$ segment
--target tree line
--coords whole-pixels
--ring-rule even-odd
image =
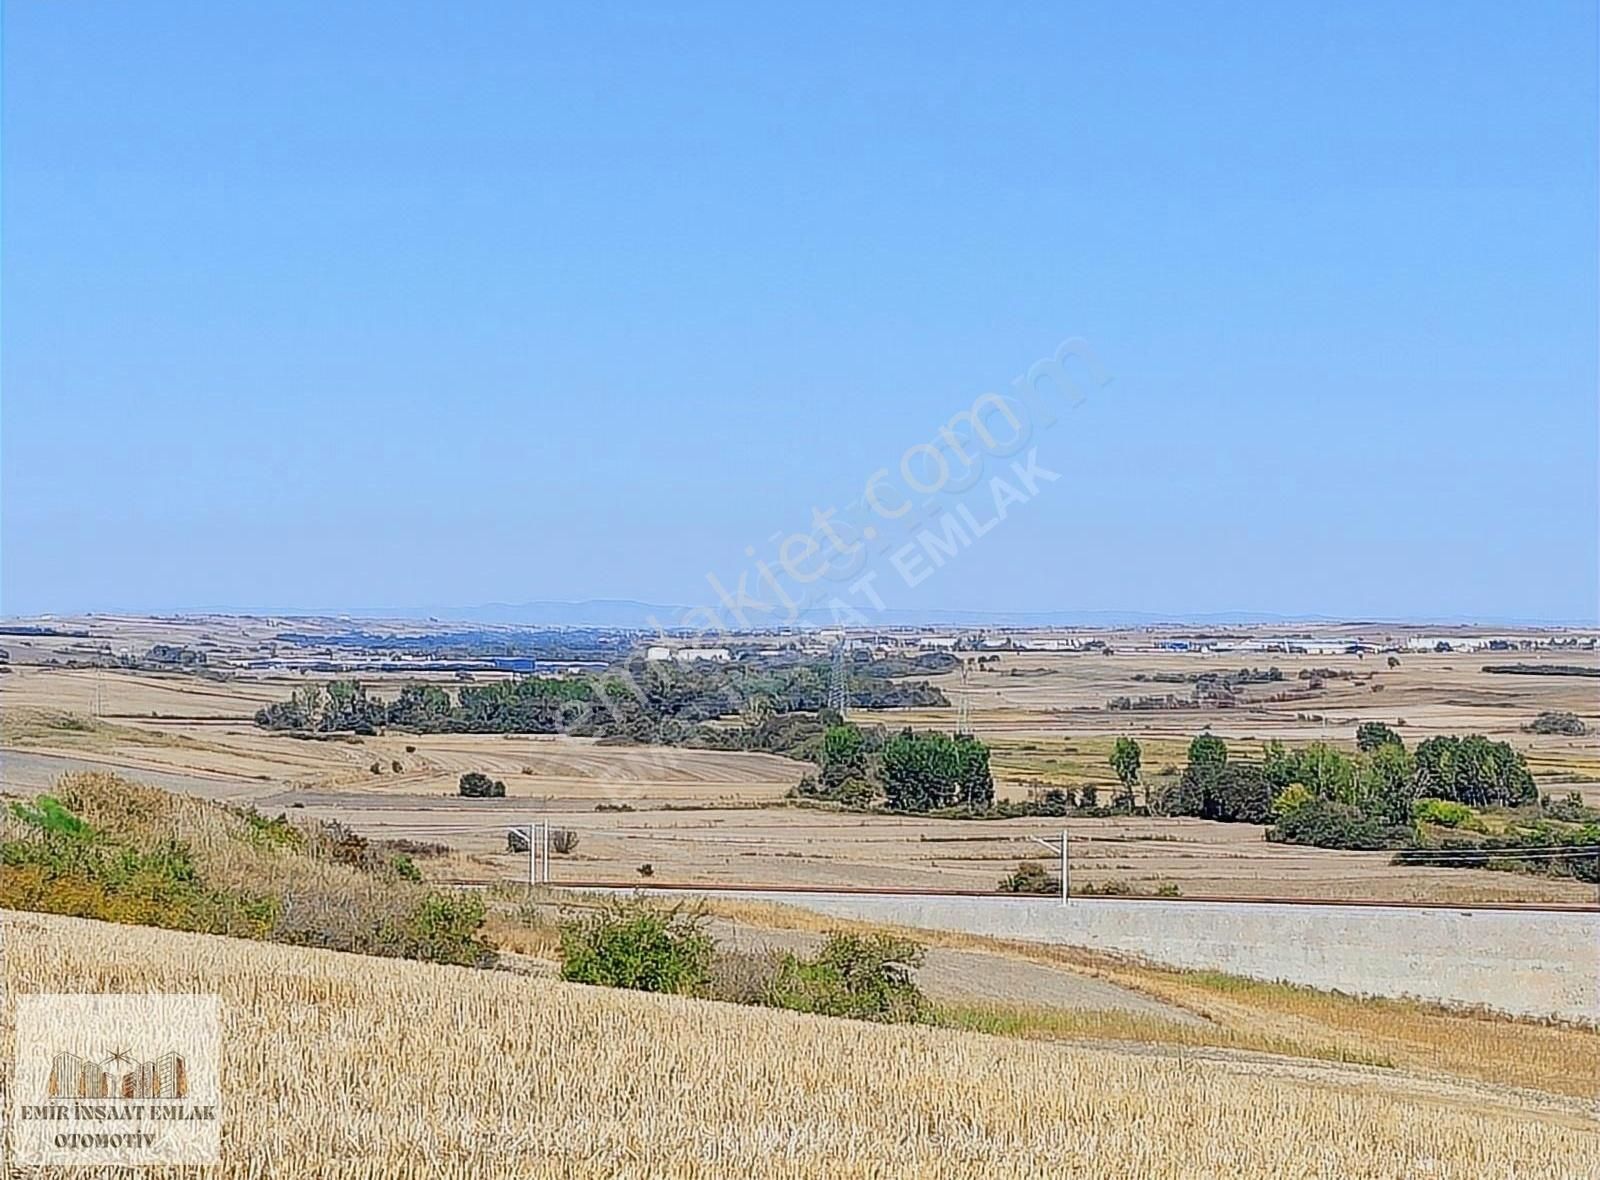
[[[815,662],[782,667],[698,665],[636,661],[624,671],[599,675],[527,676],[459,686],[454,693],[434,683],[406,683],[392,701],[378,698],[357,680],[337,680],[296,690],[288,700],[267,705],[255,714],[256,725],[275,730],[370,733],[388,727],[414,732],[569,734],[675,744],[706,739],[695,731],[701,723],[737,715],[752,731],[777,716],[821,712],[827,705],[830,666]],[[851,706],[874,709],[941,707],[950,703],[940,689],[928,682],[894,679],[888,669],[855,668],[846,683]]]

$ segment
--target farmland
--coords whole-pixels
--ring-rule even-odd
[[[172,790],[350,824],[371,835],[442,841],[454,851],[426,868],[447,880],[483,883],[525,875],[525,859],[506,851],[504,830],[541,817],[580,833],[578,848],[555,866],[558,879],[634,880],[647,865],[656,881],[985,889],[1069,827],[1075,884],[1140,893],[1451,901],[1592,901],[1593,887],[1555,877],[1391,864],[1388,855],[1266,843],[1258,825],[1144,816],[968,821],[794,807],[784,798],[812,765],[769,753],[626,743],[556,735],[460,733],[289,734],[253,725],[254,711],[333,674],[291,670],[277,638],[288,625],[268,619],[55,620],[60,636],[7,637],[11,670],[0,678],[0,758],[8,791],[39,791],[68,769],[113,769]],[[1107,759],[1117,736],[1136,736],[1145,750],[1141,794],[1176,780],[1190,737],[1204,729],[1227,738],[1238,757],[1258,756],[1265,742],[1327,741],[1349,749],[1357,722],[1383,720],[1412,743],[1435,734],[1483,733],[1523,752],[1540,790],[1600,802],[1600,718],[1591,678],[1485,674],[1489,652],[1406,650],[1391,660],[1377,654],[1169,651],[1136,632],[1102,632],[1105,651],[992,651],[965,679],[951,671],[930,678],[953,703],[965,695],[971,728],[989,745],[997,797],[1016,800],[1046,786],[1111,793],[1116,781]],[[208,672],[88,666],[109,652],[139,652],[158,643],[205,651]],[[1187,701],[1194,683],[1241,668],[1276,669],[1279,679],[1242,685],[1234,701]],[[952,727],[953,708],[851,712],[861,725]],[[361,677],[373,693],[392,698],[406,681],[459,684],[453,674],[376,671]],[[1566,647],[1519,651],[1518,663],[1600,667],[1594,651]],[[1569,711],[1590,721],[1584,735],[1533,734],[1525,727],[1546,711]],[[505,783],[505,799],[460,800],[455,782],[475,770]],[[1116,709],[1108,702],[1169,694],[1189,703],[1183,708]],[[1408,633],[1390,627],[1379,636],[1403,644]]]
[[[1600,1135],[1582,1102],[1438,1073],[1135,1044],[1078,1045],[921,1027],[884,1027],[672,997],[584,988],[502,972],[485,972],[34,915],[8,916],[4,983],[11,992],[88,989],[218,991],[224,1008],[224,1177],[347,1177],[399,1174],[425,1161],[432,1176],[483,1177],[632,1174],[647,1159],[649,1175],[1014,1176],[1180,1177],[1227,1174],[1246,1180],[1291,1175],[1569,1178],[1600,1169]],[[1248,1005],[1249,994],[1213,999],[1220,1007]],[[1294,1002],[1302,1022],[1317,1008],[1308,1000]]]

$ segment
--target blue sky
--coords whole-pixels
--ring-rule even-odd
[[[217,6],[11,3],[4,24],[3,573],[4,611],[412,607],[603,596],[699,604],[825,508],[850,501],[870,475],[1072,336],[1089,341],[1112,380],[1033,441],[1055,480],[915,588],[883,565],[892,607],[1594,619],[1597,595],[1596,31],[1593,4],[1094,5],[813,7],[779,14],[736,5]]]

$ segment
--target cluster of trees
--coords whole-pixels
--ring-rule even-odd
[[[958,733],[953,735],[935,731],[916,732],[908,727],[885,742],[878,767],[887,801],[892,809],[908,811],[929,811],[958,806],[973,811],[988,809],[995,801],[988,746],[972,735]]]
[[[692,741],[701,723],[734,715],[755,731],[776,716],[820,712],[826,707],[829,673],[827,664],[748,668],[638,661],[623,675],[528,676],[459,687],[454,698],[448,689],[428,683],[407,683],[393,702],[372,697],[358,681],[341,680],[297,690],[289,700],[267,706],[256,713],[255,722],[266,729],[370,733],[385,725],[414,732],[562,733],[677,744]],[[850,702],[868,708],[929,707],[949,705],[942,691],[925,681],[898,681],[874,664],[850,677]],[[901,660],[895,667],[916,666]]]
[[[871,806],[881,798],[892,810],[918,812],[958,809],[984,813],[994,806],[994,787],[987,745],[972,735],[905,729],[890,736],[880,727],[866,729],[843,721],[826,728],[816,755],[820,768],[818,777],[805,779],[795,792],[798,796],[830,800],[858,807]]]
[[[314,685],[295,690],[288,701],[271,704],[257,711],[254,722],[263,728],[323,732],[347,731],[370,734],[387,723],[387,707],[382,700],[369,696],[359,681],[331,681],[326,687]]]
[[[1508,744],[1477,735],[1429,738],[1409,752],[1398,734],[1387,725],[1373,721],[1357,727],[1355,756],[1320,741],[1294,750],[1269,741],[1259,762],[1230,759],[1226,742],[1210,733],[1197,736],[1190,744],[1187,763],[1178,782],[1152,794],[1151,809],[1158,814],[1195,816],[1226,822],[1273,824],[1268,839],[1323,846],[1380,848],[1404,845],[1414,837],[1413,810],[1420,799],[1442,800],[1471,807],[1499,806],[1514,807],[1537,802],[1537,791],[1523,758]]]
[[[1419,743],[1415,755],[1417,796],[1450,800],[1472,806],[1519,806],[1538,802],[1538,791],[1523,757],[1506,742],[1490,740],[1480,735],[1470,735],[1463,737],[1434,737]]]

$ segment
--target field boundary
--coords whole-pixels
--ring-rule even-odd
[[[542,883],[555,888],[604,891],[656,891],[702,893],[749,893],[776,894],[988,899],[1009,903],[1062,902],[1050,895],[942,888],[743,883],[588,880],[551,879]],[[1562,903],[1393,901],[1374,899],[1299,898],[1221,895],[1168,897],[1146,894],[1075,894],[1069,904],[1106,901],[1174,905],[1258,905],[1304,907],[1352,907],[1380,909],[1600,914],[1600,904],[1576,904]],[[470,883],[444,881],[439,883],[465,885]]]

